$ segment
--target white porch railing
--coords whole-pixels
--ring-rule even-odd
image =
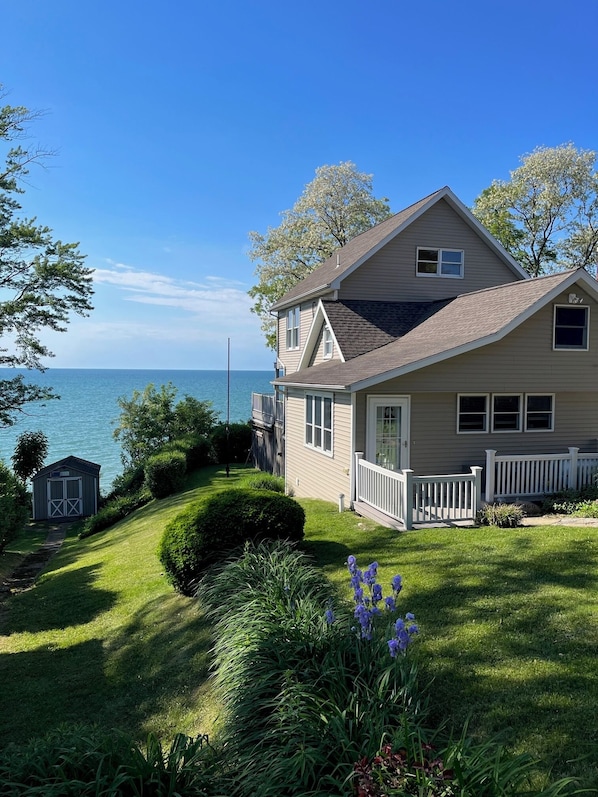
[[[486,450],[486,486],[485,499],[487,503],[508,499],[538,497],[568,489],[578,489],[591,483],[598,468],[598,453],[579,453],[579,448],[570,447],[566,454],[514,455],[497,455],[495,450]]]
[[[475,519],[481,502],[481,466],[472,466],[470,474],[457,474],[430,476],[415,476],[411,469],[392,471],[365,460],[362,453],[356,453],[355,483],[355,501],[365,503],[404,525],[406,529],[411,529],[414,523],[455,521]]]

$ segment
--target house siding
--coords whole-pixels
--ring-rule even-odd
[[[588,351],[552,351],[553,304],[567,304],[569,294],[563,294],[552,304],[542,309],[503,340],[389,381],[358,394],[356,410],[356,448],[364,451],[367,395],[411,395],[411,468],[420,475],[456,472],[484,463],[486,449],[494,449],[503,454],[532,454],[565,452],[569,446],[578,446],[584,451],[598,451],[598,307],[583,291],[576,290],[590,309],[590,346]],[[457,397],[458,393],[554,394],[554,432],[521,432],[457,434]]]
[[[333,411],[333,456],[305,447],[305,400],[303,391],[289,389],[286,404],[286,435],[285,477],[287,490],[297,497],[308,497],[334,501],[338,499],[339,494],[344,494],[348,504],[350,498],[351,432],[351,399],[349,394],[334,394]]]
[[[323,335],[325,327],[323,323],[318,333],[318,337],[309,361],[309,367],[324,362],[328,362],[331,360],[340,360],[337,347],[333,339],[332,356],[325,358],[324,355],[324,344]]]
[[[315,312],[316,302],[311,302],[300,305],[300,332],[299,349],[286,350],[286,322],[287,316],[286,312],[279,313],[278,322],[278,358],[285,368],[285,373],[288,374],[296,372],[306,343]]]
[[[520,279],[493,251],[478,235],[444,200],[440,201],[368,260],[368,262],[342,281],[339,293],[340,300],[361,299],[384,301],[425,301],[449,298],[461,294],[515,281]],[[464,277],[460,279],[437,277],[416,277],[416,258],[418,246],[423,247],[464,249]]]

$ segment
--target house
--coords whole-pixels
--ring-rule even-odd
[[[71,455],[44,467],[32,477],[33,495],[33,520],[73,520],[77,518],[90,516],[97,513],[100,493],[99,480],[100,465]]]
[[[535,496],[588,481],[598,463],[598,284],[583,268],[531,279],[448,187],[444,187],[353,239],[272,306],[278,317],[278,376],[273,382],[284,402],[284,472],[286,487],[299,497],[315,497],[344,504],[400,527],[423,521],[474,516],[482,494],[488,500]]]

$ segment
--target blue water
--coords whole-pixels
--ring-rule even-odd
[[[113,431],[119,416],[118,397],[130,397],[134,389],[141,390],[150,382],[157,387],[170,382],[178,389],[176,401],[188,395],[203,401],[210,401],[222,422],[229,418],[231,422],[247,421],[251,415],[251,392],[272,394],[273,371],[230,371],[230,378],[227,371],[86,369],[50,369],[43,373],[25,372],[26,379],[32,383],[51,386],[61,399],[47,402],[45,406],[33,404],[27,409],[27,415],[20,415],[15,426],[0,429],[0,458],[9,464],[17,438],[24,431],[42,430],[48,438],[49,450],[46,465],[72,454],[101,465],[101,491],[107,494],[113,480],[122,470],[119,442],[113,439]],[[0,368],[0,380],[15,376],[15,370]]]

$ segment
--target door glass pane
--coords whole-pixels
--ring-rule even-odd
[[[77,479],[73,479],[66,482],[67,492],[67,498],[78,498],[80,493],[79,491],[80,485],[80,481]]]
[[[63,497],[63,480],[50,480],[50,496],[51,500],[61,500]]]
[[[399,470],[401,466],[401,407],[388,405],[376,407],[376,464],[391,470]]]

